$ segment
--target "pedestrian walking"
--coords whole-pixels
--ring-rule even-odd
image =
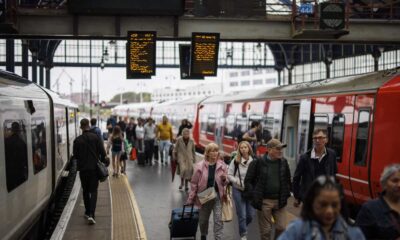
[[[120,173],[120,159],[123,152],[124,146],[124,139],[120,128],[117,124],[117,126],[115,126],[113,131],[107,143],[107,154],[109,154],[110,147],[111,149],[112,156],[113,176],[119,177]]]
[[[239,230],[239,234],[242,240],[247,240],[247,226],[251,223],[253,218],[255,214],[255,209],[251,206],[250,201],[250,196],[246,195],[244,181],[249,166],[253,160],[254,153],[253,153],[251,145],[246,141],[243,141],[239,143],[236,154],[230,164],[228,170],[228,178],[233,188],[233,198],[235,203],[236,211],[238,218]]]
[[[190,130],[185,127],[182,131],[182,136],[177,138],[173,153],[178,164],[179,170],[179,174],[181,178],[181,183],[178,190],[181,190],[185,186],[185,191],[189,191],[188,184],[191,179],[193,174],[193,165],[196,161],[195,146],[194,140],[190,138]]]
[[[222,210],[221,201],[226,198],[226,187],[229,182],[227,178],[227,169],[226,165],[219,157],[219,147],[214,143],[210,143],[205,147],[204,159],[195,165],[195,169],[191,181],[191,186],[189,196],[187,200],[187,204],[195,204],[200,208],[199,213],[199,221],[201,236],[201,240],[206,240],[208,233],[209,219],[211,212],[213,212],[214,226],[214,236],[216,240],[223,240],[223,233]]]
[[[85,208],[85,216],[90,224],[95,224],[95,214],[97,199],[97,193],[99,181],[97,174],[97,162],[100,160],[108,166],[109,162],[106,158],[106,154],[103,143],[99,137],[96,134],[91,132],[88,119],[85,118],[80,121],[80,127],[83,133],[75,139],[73,145],[73,155],[76,160],[77,158],[77,165],[83,191],[83,196]]]
[[[383,192],[377,199],[371,200],[365,203],[360,210],[356,219],[356,225],[360,227],[367,239],[400,239],[400,164],[394,164],[386,167],[381,175],[380,182]]]
[[[298,207],[303,200],[304,196],[312,182],[320,175],[327,175],[335,177],[337,171],[336,154],[334,150],[326,147],[327,141],[327,129],[316,129],[313,133],[313,148],[300,156],[293,178],[293,193],[296,200],[294,202],[294,206]]]
[[[146,162],[149,163],[150,167],[152,165],[154,149],[155,140],[156,136],[156,127],[152,119],[150,117],[147,122],[144,126],[144,138],[145,148]]]
[[[286,210],[287,200],[290,196],[291,186],[291,179],[289,167],[287,160],[282,155],[282,149],[287,146],[276,139],[271,139],[266,145],[268,152],[261,159],[253,161],[250,165],[245,178],[245,191],[252,193],[252,204],[257,210],[260,234],[262,240],[267,240],[271,239],[272,225],[272,216],[275,223],[275,235],[276,237],[285,229],[287,220],[286,221],[287,212]]]
[[[165,116],[163,116],[162,121],[161,123],[157,125],[157,139],[159,142],[158,144],[159,148],[161,163],[165,162],[167,165],[168,153],[171,143],[173,140],[172,125],[168,122],[168,118]]]
[[[183,129],[186,128],[190,130],[193,126],[192,125],[187,119],[183,119],[180,126],[179,127],[177,137],[181,136],[182,134]]]
[[[296,240],[303,239],[334,240],[364,240],[365,238],[360,229],[356,227],[349,225],[344,209],[344,197],[340,187],[331,176],[321,175],[311,184],[307,192],[304,196],[304,201],[301,213],[301,219],[296,220],[290,224],[284,233],[280,236],[278,240]]]

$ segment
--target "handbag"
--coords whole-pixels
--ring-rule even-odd
[[[226,199],[223,200],[221,204],[222,204],[222,219],[220,219],[224,222],[229,222],[233,220],[233,208],[231,191],[231,187],[228,186],[226,189]]]
[[[105,181],[108,177],[109,176],[108,169],[105,165],[105,164],[100,161],[98,161],[97,164],[97,174],[98,178],[100,181],[101,182]]]
[[[130,154],[130,159],[131,161],[135,161],[137,158],[137,154],[135,146],[134,148],[133,146]]]
[[[216,198],[217,196],[216,192],[213,185],[212,187],[210,187],[201,192],[197,193],[198,198],[200,202],[202,205],[211,200]]]

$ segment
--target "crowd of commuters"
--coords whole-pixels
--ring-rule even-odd
[[[385,167],[380,180],[382,192],[378,199],[367,201],[361,208],[355,222],[350,221],[345,202],[342,187],[336,179],[337,168],[335,151],[327,147],[329,133],[324,129],[315,129],[312,135],[313,145],[311,149],[300,156],[292,179],[288,162],[283,156],[283,150],[287,145],[267,134],[261,139],[261,123],[252,122],[250,129],[239,138],[237,148],[230,162],[223,161],[219,147],[216,143],[211,143],[206,146],[203,160],[196,163],[195,144],[191,136],[192,124],[184,118],[175,139],[167,117],[163,116],[162,121],[157,124],[150,118],[145,120],[132,118],[128,121],[120,118],[118,124],[115,118],[107,120],[107,129],[110,134],[107,146],[107,154],[111,148],[114,175],[121,174],[120,159],[125,145],[132,144],[140,151],[145,151],[146,164],[152,165],[158,146],[160,163],[168,164],[168,154],[177,165],[177,172],[181,180],[179,189],[188,192],[187,204],[195,204],[199,209],[199,225],[202,240],[207,239],[210,215],[213,211],[214,233],[215,239],[223,239],[223,207],[228,198],[228,188],[232,188],[232,194],[238,220],[238,230],[241,240],[247,239],[249,225],[257,214],[260,236],[262,240],[277,238],[284,240],[289,239],[319,239],[323,240],[350,239],[400,239],[400,163]],[[86,214],[94,223],[95,202],[91,196],[96,196],[97,186],[92,178],[93,162],[90,158],[87,162],[80,160],[78,164],[81,174]],[[96,121],[92,119],[90,129],[88,120],[81,122],[83,134],[74,141],[74,154],[79,158],[88,150],[83,147],[86,138],[101,139],[101,131],[96,125]],[[300,218],[287,225],[287,204],[292,192],[294,197],[294,207],[301,207]],[[96,141],[92,144],[96,154],[104,161],[105,153],[99,146],[102,141]],[[262,143],[266,144],[267,152],[262,156],[257,156],[257,146]],[[173,143],[173,150],[169,149]]]

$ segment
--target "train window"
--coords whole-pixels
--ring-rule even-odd
[[[248,125],[247,117],[246,116],[238,115],[236,117],[236,121],[235,128],[234,130],[236,139],[240,136],[241,136],[247,131]]]
[[[234,138],[235,134],[234,129],[235,131],[235,119],[234,115],[228,115],[226,118],[224,132],[224,137],[226,138],[230,138],[230,139]]]
[[[260,115],[250,115],[248,125],[248,129],[252,128],[251,127],[251,123],[254,121],[256,121],[260,123],[261,125],[262,123],[262,116]]]
[[[274,131],[274,117],[268,116],[271,115],[273,116],[273,114],[266,114],[264,117],[262,126],[263,125],[262,139],[266,144],[271,138],[272,140],[272,134]]]
[[[6,120],[3,125],[4,129],[5,154],[6,172],[6,183],[8,192],[10,192],[16,188],[28,179],[28,164],[27,141],[27,137],[25,123],[23,120]]]
[[[314,129],[312,130],[319,129],[323,129],[328,130],[329,120],[329,119],[328,115],[324,114],[315,114],[314,117]]]
[[[337,162],[342,162],[343,143],[344,139],[345,122],[345,118],[343,114],[338,114],[333,117],[332,126],[332,131],[330,141],[330,147],[335,150],[337,155],[336,158]]]
[[[362,166],[366,166],[367,155],[368,143],[369,136],[370,114],[370,110],[368,109],[361,109],[359,112],[358,125],[356,142],[355,155],[355,164],[358,165]]]
[[[214,133],[216,126],[216,119],[214,115],[210,115],[208,116],[207,125],[207,133],[209,133],[214,134]]]
[[[36,174],[46,167],[47,165],[47,155],[46,132],[46,126],[44,118],[36,118],[31,120],[32,150],[32,157],[34,174]]]
[[[202,132],[206,132],[207,128],[207,121],[208,117],[205,113],[202,117],[201,122],[201,130]]]

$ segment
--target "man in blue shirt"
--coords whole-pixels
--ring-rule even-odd
[[[102,139],[102,133],[99,127],[97,127],[97,120],[96,118],[92,118],[90,121],[91,127],[90,131],[94,133],[101,139]]]

